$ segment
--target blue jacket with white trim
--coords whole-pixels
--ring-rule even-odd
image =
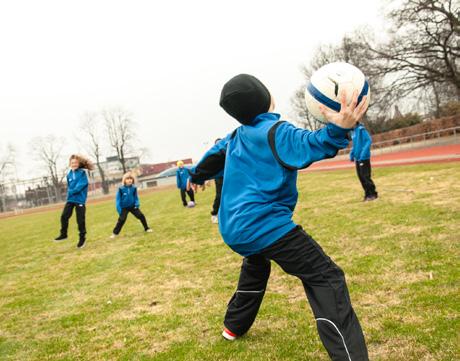
[[[187,181],[189,178],[189,169],[188,169],[185,167],[181,168],[178,168],[176,172],[176,180],[177,188],[184,190],[186,189],[187,185]]]
[[[75,170],[70,170],[67,174],[66,178],[67,182],[67,202],[79,204],[84,204],[86,203],[88,188],[88,180],[86,171],[80,168]]]
[[[298,197],[296,182],[298,169],[306,168],[312,163],[322,159],[334,157],[339,149],[345,148],[348,144],[347,135],[350,129],[344,129],[332,124],[313,132],[298,128],[287,122],[279,122],[280,114],[264,113],[256,117],[251,125],[242,125],[211,148],[190,172],[192,182],[202,184],[205,180],[222,176],[224,180],[219,215],[219,227],[225,243],[242,256],[248,256],[259,252],[279,239],[295,227],[292,217]]]
[[[116,196],[116,208],[118,213],[121,214],[123,208],[128,208],[135,207],[139,209],[140,203],[137,192],[137,187],[133,185],[129,186],[124,185],[119,187]]]
[[[352,130],[352,138],[353,144],[352,148],[350,152],[350,161],[360,161],[367,160],[371,158],[371,154],[370,150],[372,143],[372,139],[365,127],[360,123]]]

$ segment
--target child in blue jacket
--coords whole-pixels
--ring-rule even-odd
[[[86,207],[85,205],[87,197],[88,187],[88,178],[85,170],[92,170],[94,167],[92,163],[86,158],[80,155],[72,154],[69,160],[70,169],[66,176],[67,184],[67,200],[61,215],[61,226],[60,235],[54,239],[57,242],[67,239],[68,223],[75,207],[77,221],[79,232],[79,241],[77,245],[79,249],[84,247],[86,242],[86,228],[85,219]]]
[[[195,201],[193,189],[188,187],[187,185],[189,177],[189,169],[185,168],[183,161],[178,161],[177,164],[178,168],[176,172],[176,181],[177,187],[180,191],[181,199],[184,207],[188,206],[186,199],[186,193],[190,198],[191,204],[189,205],[194,206]]]
[[[284,271],[299,278],[302,282],[315,317],[318,331],[324,346],[333,360],[368,360],[367,348],[359,322],[352,307],[343,271],[327,256],[318,243],[299,226],[291,220],[298,197],[296,186],[297,171],[307,167],[313,162],[333,157],[348,144],[348,133],[362,117],[367,109],[365,100],[358,103],[358,93],[354,92],[352,102],[347,106],[344,93],[341,97],[341,109],[339,113],[322,108],[323,115],[331,122],[321,129],[313,132],[297,128],[288,122],[280,121],[280,114],[273,113],[274,101],[267,88],[253,76],[241,74],[228,81],[222,89],[220,103],[223,109],[242,124],[230,134],[213,146],[190,173],[193,184],[202,184],[205,180],[223,176],[223,186],[219,214],[219,227],[225,243],[233,250],[243,256],[243,260],[237,289],[229,301],[225,317],[223,336],[230,341],[246,333],[254,322],[266,290],[272,260],[279,264]]]
[[[120,232],[126,220],[129,213],[132,213],[136,218],[140,220],[144,228],[145,232],[152,232],[148,225],[145,217],[140,208],[140,203],[137,192],[137,187],[134,185],[135,181],[134,177],[131,172],[127,172],[122,179],[122,186],[118,190],[116,196],[116,207],[119,217],[115,227],[111,236],[111,238],[115,238]]]
[[[371,155],[370,149],[372,144],[372,139],[365,127],[359,122],[352,132],[352,138],[353,146],[350,152],[350,161],[355,161],[357,174],[365,193],[364,198],[365,202],[374,200],[378,198],[375,185],[371,178],[371,165],[370,161]]]

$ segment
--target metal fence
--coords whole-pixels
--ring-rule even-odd
[[[428,132],[416,134],[410,136],[400,137],[373,143],[371,147],[372,150],[377,150],[382,149],[394,151],[394,150],[408,149],[425,146],[429,143],[434,144],[443,142],[441,139],[446,139],[449,137],[454,137],[453,143],[460,141],[457,137],[460,137],[460,126],[456,127],[446,128]],[[351,149],[351,144],[349,147],[340,151],[339,154],[348,154]]]
[[[66,186],[63,182],[57,189],[52,185],[47,177],[41,177],[24,180],[20,180],[14,179],[6,181],[0,182],[0,212],[17,212],[22,209],[44,206],[60,202],[66,199]],[[89,195],[95,195],[101,192],[100,188],[98,188],[96,183],[90,176],[89,191]]]

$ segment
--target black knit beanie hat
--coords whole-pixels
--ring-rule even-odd
[[[269,91],[262,82],[253,76],[246,74],[240,74],[229,80],[224,86],[221,93],[220,102],[220,106],[230,115],[243,124],[247,125],[251,124],[255,117],[260,114],[268,112],[271,102],[271,97]]]

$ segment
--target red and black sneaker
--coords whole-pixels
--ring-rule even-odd
[[[224,328],[223,333],[222,331],[222,336],[227,340],[232,341],[236,340],[238,336],[232,332],[227,328]]]

